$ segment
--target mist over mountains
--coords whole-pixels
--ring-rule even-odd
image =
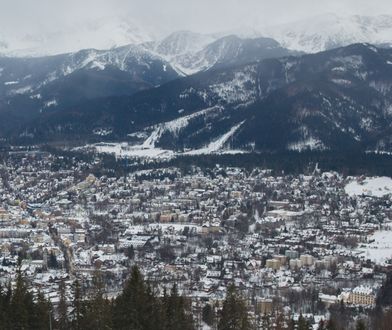
[[[392,138],[390,127],[392,50],[388,49],[392,38],[392,16],[353,16],[344,19],[335,15],[325,15],[304,21],[256,30],[252,29],[206,34],[187,31],[179,31],[158,39],[133,24],[122,21],[102,21],[80,28],[74,44],[63,41],[74,39],[65,31],[37,39],[31,37],[28,49],[4,40],[1,45],[3,53],[9,55],[0,57],[0,136],[5,139],[39,142],[59,140],[127,141],[142,150],[159,148],[170,153],[204,153],[236,150],[242,152],[284,150],[328,150],[354,148],[363,151],[390,151]],[[34,48],[48,54],[60,52],[59,44],[74,52],[37,57]],[[82,44],[96,48],[77,50]],[[84,43],[92,35],[99,36]]]
[[[357,43],[390,44],[392,40],[391,34],[392,16],[387,15],[371,16],[345,16],[333,14],[325,14],[279,25],[255,26],[237,28],[225,31],[216,31],[206,34],[188,31],[175,31],[165,35],[146,24],[139,23],[127,16],[111,16],[93,19],[88,19],[78,23],[55,27],[49,30],[18,31],[6,26],[1,26],[0,39],[0,54],[19,57],[32,56],[43,56],[61,54],[92,48],[102,50],[133,44],[134,45],[147,44],[159,54],[166,56],[177,56],[196,52],[222,37],[230,35],[236,35],[241,38],[255,38],[260,37],[276,39],[283,47],[293,50],[308,52],[317,52],[336,47]]]

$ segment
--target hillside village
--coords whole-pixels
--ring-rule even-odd
[[[250,307],[251,314],[261,329],[277,328],[278,319],[283,316],[286,324],[303,316],[317,329],[320,320],[327,320],[337,307],[344,305],[347,312],[360,315],[362,310],[371,310],[382,302],[384,287],[392,267],[392,180],[385,178],[347,177],[335,172],[320,172],[317,167],[308,175],[273,174],[269,169],[254,168],[251,172],[240,168],[216,166],[208,171],[195,166],[187,173],[174,167],[134,172],[121,176],[107,175],[95,176],[93,169],[100,166],[98,158],[87,161],[75,159],[66,166],[63,157],[33,148],[10,151],[0,167],[0,280],[3,287],[16,278],[18,259],[22,261],[21,268],[33,291],[41,290],[54,306],[59,300],[58,292],[60,280],[65,280],[69,300],[73,281],[78,278],[86,294],[91,289],[93,276],[98,271],[104,279],[106,296],[113,299],[120,293],[133,265],[138,265],[147,280],[162,296],[165,289],[177,284],[180,294],[191,300],[194,319],[199,328],[209,329],[202,318],[202,309],[207,303],[219,310],[229,285],[233,282]]]

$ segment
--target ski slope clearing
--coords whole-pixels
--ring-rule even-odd
[[[376,231],[369,239],[370,243],[364,246],[359,247],[357,250],[361,256],[362,256],[366,259],[369,259],[376,263],[380,264],[384,264],[388,260],[392,259],[392,231]]]
[[[210,144],[203,148],[190,151],[184,154],[191,155],[195,155],[208,154],[215,153],[224,149],[225,144],[229,141],[229,140],[244,123],[246,121],[244,121],[232,127],[227,133],[226,133],[216,140],[211,142]]]
[[[152,147],[147,148],[142,145],[130,146],[126,144],[122,143],[101,143],[94,146],[97,152],[100,153],[113,154],[119,158],[149,158],[170,159],[175,155],[173,151]]]
[[[201,116],[205,116],[211,112],[216,113],[224,109],[218,106],[214,106],[194,113],[186,116],[181,117],[171,121],[166,122],[156,125],[152,127],[154,130],[149,137],[145,140],[143,144],[143,148],[155,148],[156,144],[165,132],[169,132],[175,136],[178,136],[179,132],[183,129],[187,127],[190,121],[196,118]]]
[[[346,185],[345,190],[346,194],[350,196],[359,196],[364,195],[378,197],[382,197],[392,193],[392,179],[389,177],[373,177],[371,178],[366,178],[362,181],[353,181]]]
[[[230,139],[241,126],[245,122],[241,122],[233,127],[226,133],[214,141],[210,142],[206,147],[185,152],[176,152],[172,150],[168,150],[155,147],[156,138],[159,133],[159,129],[153,133],[142,145],[128,145],[128,143],[100,143],[90,146],[86,146],[87,150],[92,147],[99,153],[112,154],[119,158],[139,158],[162,159],[169,159],[177,156],[186,155],[196,155],[220,153],[223,154],[234,154],[245,153],[241,150],[234,150],[224,147]]]

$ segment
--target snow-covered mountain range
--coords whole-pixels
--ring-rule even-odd
[[[273,38],[279,42],[284,47],[308,53],[314,53],[329,49],[356,43],[388,44],[392,44],[392,16],[385,15],[377,16],[341,16],[334,14],[327,14],[283,25],[263,28],[259,30],[261,35]]]
[[[223,32],[207,34],[185,31],[175,32],[164,38],[159,38],[149,28],[135,22],[128,17],[108,17],[67,26],[60,29],[54,28],[44,32],[39,30],[28,32],[13,31],[0,24],[0,54],[11,56],[38,56],[60,54],[92,48],[100,50],[123,46],[130,44],[138,45],[143,44],[148,50],[181,67],[187,71],[189,65],[183,66],[188,61],[193,61],[193,57],[200,57],[199,52],[220,38],[230,35],[235,35],[243,39],[264,37],[275,39],[285,48],[309,53],[313,53],[341,46],[357,43],[392,44],[392,16],[385,15],[377,16],[342,16],[334,14],[326,14],[299,21],[276,26],[258,26],[244,27]],[[194,74],[195,66],[189,72]],[[198,65],[203,69],[203,65]]]
[[[152,88],[173,80],[181,76],[169,65],[171,64],[145,50],[141,45],[129,45],[109,50],[84,50],[74,53],[44,57],[22,58],[0,57],[0,113],[9,112],[17,117],[24,111],[30,116],[37,112],[45,112],[61,107],[68,107],[84,101],[96,98],[124,95],[131,95],[139,91]],[[0,127],[6,123],[0,123]]]
[[[156,39],[153,33],[139,24],[134,22],[129,17],[118,17],[116,16],[84,21],[59,28],[53,26],[49,29],[30,31],[11,30],[6,26],[0,25],[0,53],[7,56],[30,57],[53,55],[68,53],[92,48],[100,50],[104,50],[127,45],[132,44],[136,45],[152,41]]]
[[[251,39],[242,39],[235,36],[224,37],[210,43],[213,38],[188,32],[180,32],[170,36],[158,43],[150,42],[137,45],[133,44],[106,50],[87,49],[72,53],[43,57],[0,57],[0,110],[5,111],[17,110],[22,99],[26,109],[46,111],[50,108],[71,106],[79,102],[95,98],[125,95],[131,95],[142,90],[153,88],[180,77],[209,69],[252,62],[260,61],[266,58],[275,58],[295,54],[282,47],[274,40],[265,38]]]
[[[45,91],[45,96],[63,95],[64,99],[56,98],[57,103],[52,100],[41,112],[37,106],[39,101],[25,93],[9,99],[5,98],[1,106],[6,110],[9,102],[15,107],[8,111],[0,111],[0,132],[4,138],[28,139],[34,141],[89,139],[112,141],[128,141],[133,144],[128,151],[130,155],[143,154],[160,154],[165,150],[165,154],[199,154],[212,152],[298,150],[342,151],[347,150],[392,152],[392,133],[390,125],[392,114],[392,49],[378,48],[369,44],[356,44],[316,54],[265,59],[260,61],[219,67],[190,76],[172,80],[158,87],[146,89],[134,94],[91,98],[69,106],[69,97],[76,92],[70,87],[82,88],[79,74],[93,77],[92,82],[97,84],[97,76],[113,79],[110,66],[103,70],[95,68],[72,72],[73,80],[60,80]],[[6,87],[15,88],[16,83],[8,81]]]
[[[243,63],[261,60],[267,58],[286,56],[293,53],[284,48],[277,42],[269,38],[241,38],[235,35],[224,36],[217,39],[216,36],[195,34],[191,32],[177,32],[162,40],[156,43],[151,43],[147,44],[147,48],[153,51],[154,54],[162,58],[168,62],[179,72],[185,75],[190,75],[199,72],[226,65]]]
[[[392,102],[391,91],[392,50],[385,46],[389,41],[392,18],[387,16],[371,17],[352,17],[343,21],[332,14],[317,19],[258,31],[251,28],[229,33],[205,35],[186,31],[177,32],[157,41],[122,26],[120,31],[128,31],[118,41],[127,45],[104,50],[88,49],[54,56],[38,57],[0,57],[0,138],[35,141],[45,141],[55,139],[90,139],[129,140],[137,146],[129,152],[168,150],[172,153],[198,154],[223,150],[322,150],[351,149],[390,152],[392,148],[392,135],[390,127]],[[292,49],[297,49],[316,54],[306,54]],[[265,37],[270,35],[277,39]]]

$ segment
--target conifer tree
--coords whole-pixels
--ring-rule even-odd
[[[327,324],[326,329],[327,330],[337,330],[337,328],[334,320],[332,319],[330,319]]]
[[[68,310],[65,288],[65,281],[62,279],[59,284],[59,298],[60,298],[57,310],[58,310],[58,328],[61,330],[67,330],[69,329]]]
[[[233,284],[228,289],[227,295],[225,300],[224,300],[219,322],[218,325],[218,330],[245,330],[252,329],[251,323],[249,319],[248,314],[246,303],[238,295]]]
[[[55,255],[52,250],[49,255],[48,262],[48,268],[56,269],[59,268],[59,267],[56,255]]]
[[[80,283],[77,279],[73,284],[73,294],[72,309],[73,307],[72,316],[72,328],[76,330],[81,330],[82,313],[83,303],[81,295],[81,288]]]
[[[203,307],[202,314],[202,318],[203,322],[204,322],[211,327],[214,324],[215,320],[215,315],[213,307],[209,304],[207,304]]]
[[[27,283],[21,272],[21,265],[19,261],[17,272],[15,287],[12,291],[10,283],[6,291],[0,288],[0,329],[14,329],[19,330],[30,329],[39,330],[48,329],[49,321],[49,311],[50,303],[45,298],[42,293],[39,292],[34,300],[33,294],[28,290]]]
[[[111,305],[109,301],[104,296],[104,285],[101,273],[96,272],[93,278],[93,291],[89,301],[86,313],[87,314],[85,318],[88,320],[88,324],[85,323],[84,329],[87,329],[86,326],[90,329],[98,330],[111,329],[112,327],[112,314]]]
[[[309,325],[308,321],[304,318],[302,314],[299,316],[298,323],[298,330],[307,330],[309,329]]]
[[[115,300],[113,308],[113,327],[116,329],[139,330],[164,330],[168,329],[173,330],[179,329],[184,330],[193,329],[192,318],[186,313],[185,300],[178,295],[176,286],[173,287],[170,296],[164,295],[163,299],[158,299],[154,294],[150,286],[145,283],[141,274],[137,267],[133,267],[130,278],[127,282],[121,295]]]
[[[2,286],[0,286],[0,329],[5,329],[7,324],[8,312],[8,305],[6,301],[6,294],[4,291]]]
[[[12,289],[11,282],[8,282],[7,288],[3,299],[3,306],[2,311],[4,316],[3,320],[5,329],[10,328],[12,323],[12,314],[10,310],[11,303],[13,291]]]
[[[122,294],[117,298],[115,302],[113,318],[114,326],[117,329],[128,329],[143,330],[143,317],[149,317],[142,315],[147,300],[146,287],[139,269],[135,265],[132,269],[130,278],[127,282]]]
[[[21,272],[21,265],[20,260],[17,271],[16,283],[14,291],[13,289],[10,305],[10,320],[12,324],[15,329],[28,329],[29,325],[29,312],[27,304],[28,299],[32,299],[27,290],[27,286]]]
[[[363,320],[358,320],[356,324],[356,330],[366,330],[366,328],[365,324]]]
[[[193,324],[192,319],[186,312],[185,301],[183,297],[179,296],[177,286],[175,283],[172,288],[170,296],[166,296],[163,301],[164,307],[165,329],[169,330],[182,330],[193,329]]]
[[[162,324],[162,307],[159,300],[156,298],[150,285],[147,285],[146,292],[146,299],[144,311],[144,321],[141,323],[144,325],[144,329],[149,330],[153,330],[157,328],[157,323],[161,328]]]
[[[35,310],[34,317],[34,324],[32,328],[34,329],[41,330],[47,330],[48,328],[48,323],[50,323],[49,318],[53,318],[50,312],[51,308],[49,301],[45,299],[44,295],[40,292],[38,292],[34,310]]]

